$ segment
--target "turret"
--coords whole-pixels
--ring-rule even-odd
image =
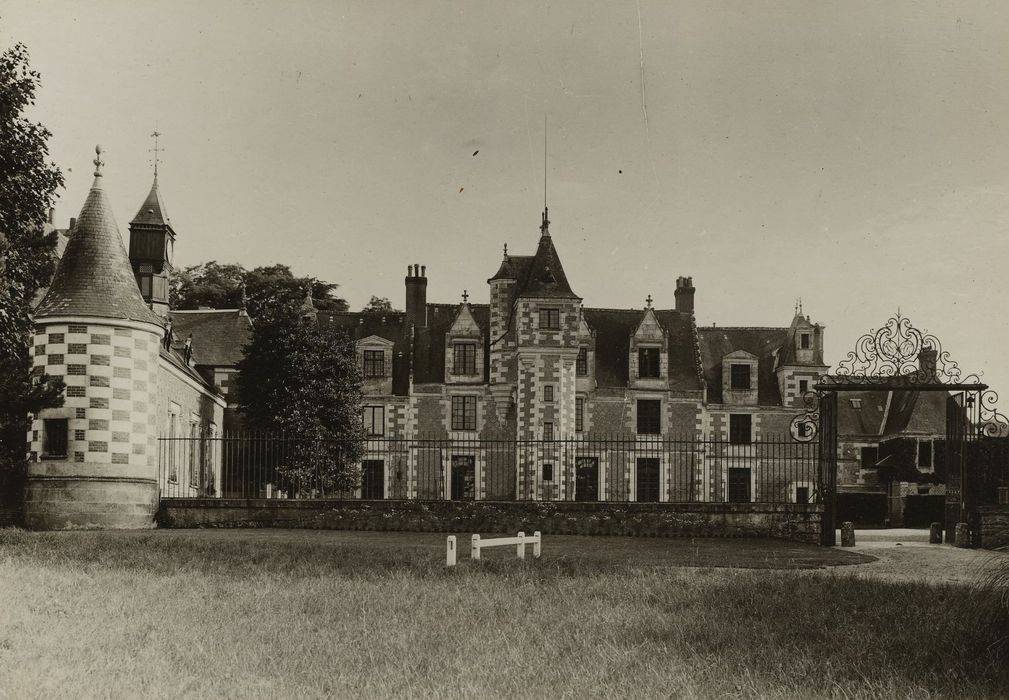
[[[153,184],[147,197],[129,226],[130,235],[129,256],[136,282],[146,303],[162,317],[167,317],[169,305],[169,281],[173,268],[174,245],[176,236],[172,228],[160,193],[157,174],[155,173]]]
[[[153,527],[158,491],[156,437],[159,346],[164,333],[163,320],[148,307],[139,291],[102,182],[101,148],[97,147],[95,179],[48,291],[36,309],[33,372],[63,376],[66,384],[65,403],[61,408],[44,409],[32,418],[29,440],[30,459],[25,500],[26,526],[35,529]]]

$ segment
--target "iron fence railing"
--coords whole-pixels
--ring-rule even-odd
[[[309,498],[616,501],[661,502],[819,503],[820,499],[816,442],[797,442],[789,436],[769,436],[749,443],[697,439],[691,436],[593,435],[551,440],[423,437],[405,438],[371,438],[353,443],[305,441],[274,434],[242,433],[213,437],[176,437],[159,439],[159,477],[162,497]]]

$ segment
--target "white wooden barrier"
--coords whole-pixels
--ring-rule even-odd
[[[526,536],[523,532],[519,532],[515,538],[504,538],[482,539],[478,533],[471,536],[471,559],[476,560],[481,560],[481,549],[499,546],[516,546],[517,559],[525,560],[525,545],[532,545],[534,558],[540,558],[541,554],[542,539],[540,531],[536,531],[532,536]],[[446,566],[455,566],[457,561],[457,549],[456,536],[452,535],[447,537]]]

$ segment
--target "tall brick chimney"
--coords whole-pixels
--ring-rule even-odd
[[[937,351],[931,347],[923,347],[918,356],[918,360],[919,370],[925,380],[934,382],[938,381],[937,372]]]
[[[692,283],[692,277],[677,277],[675,293],[675,309],[680,312],[692,314],[694,310],[694,297],[695,289]]]
[[[426,288],[427,288],[426,267],[415,264],[408,267],[408,271],[405,281],[406,296],[405,304],[406,323],[412,323],[419,327],[427,327]]]

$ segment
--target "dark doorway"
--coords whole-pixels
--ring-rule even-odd
[[[751,502],[751,470],[748,466],[741,468],[729,468],[728,473],[728,502]]]
[[[638,458],[636,474],[637,478],[637,487],[636,500],[639,502],[659,502],[660,489],[659,480],[660,469],[659,464],[659,458],[650,457],[648,458]]]
[[[379,500],[384,498],[384,460],[364,460],[362,463],[362,499]]]
[[[578,457],[576,460],[576,478],[575,501],[599,501],[598,482],[598,458],[594,457]]]
[[[810,488],[807,486],[796,486],[796,494],[795,503],[810,503]]]
[[[451,500],[475,500],[475,458],[471,455],[461,456],[457,455],[452,457],[451,468]]]

